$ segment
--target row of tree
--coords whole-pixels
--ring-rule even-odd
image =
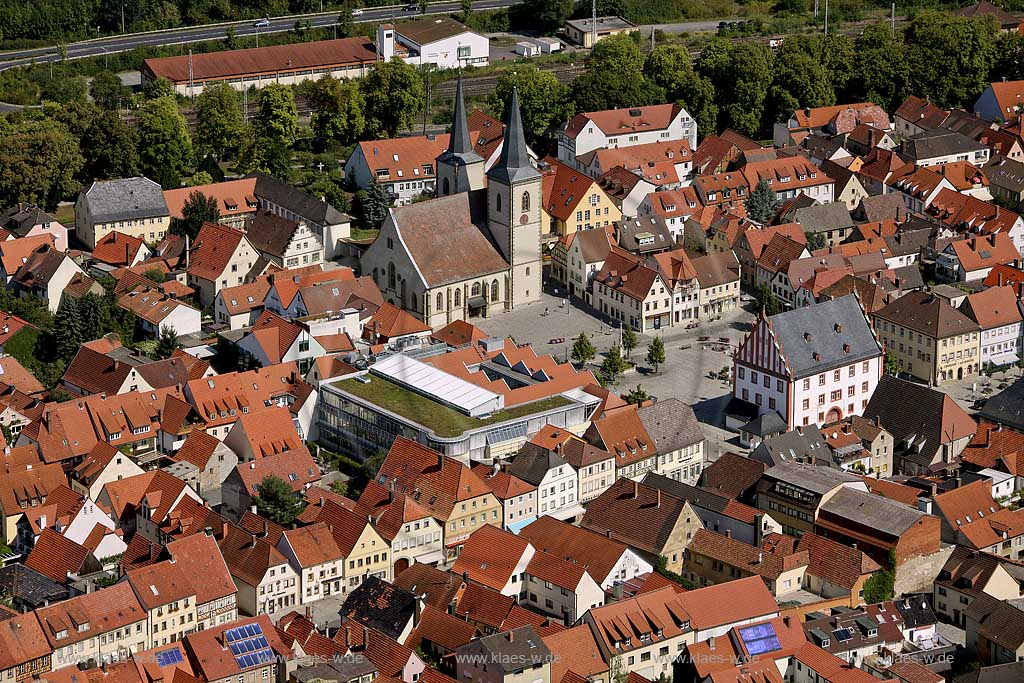
[[[970,106],[991,81],[1024,79],[1024,34],[1000,32],[993,22],[926,10],[916,15],[906,30],[894,33],[886,22],[867,27],[855,40],[841,33],[792,35],[774,52],[764,44],[715,38],[706,43],[695,60],[688,47],[676,44],[660,45],[645,56],[638,47],[637,34],[616,36],[600,41],[586,59],[587,72],[569,85],[560,84],[552,74],[529,69],[503,75],[491,104],[501,112],[506,93],[514,81],[519,87],[523,117],[534,143],[551,140],[556,126],[577,111],[593,111],[678,101],[691,113],[704,133],[730,128],[758,138],[770,135],[773,122],[786,120],[795,109],[870,99],[891,112],[910,94],[926,98],[944,107]]]

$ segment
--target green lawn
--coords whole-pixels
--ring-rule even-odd
[[[469,430],[568,405],[569,401],[560,395],[502,410],[482,419],[468,416],[456,410],[402,387],[394,382],[367,374],[369,384],[352,379],[341,380],[334,385],[338,388],[430,429],[439,437],[456,437]]]

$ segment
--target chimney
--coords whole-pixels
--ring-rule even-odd
[[[760,564],[763,562],[763,551],[758,551],[758,556],[757,563]]]
[[[724,534],[726,538],[732,538],[730,529],[726,529]]]
[[[312,607],[308,603],[305,607],[305,611],[304,615],[306,620],[312,622]]]
[[[229,529],[229,525],[228,521],[224,520],[222,523],[222,538],[224,538],[228,535]]]
[[[508,640],[510,643],[514,642],[514,629],[508,632]]]
[[[711,636],[708,640],[708,646],[709,650],[715,650],[715,636]]]
[[[657,503],[656,507],[660,509],[661,503],[661,491],[659,488],[657,491]]]
[[[632,483],[633,489],[633,493],[632,498],[635,499],[638,497],[638,483],[634,480]]]
[[[791,617],[787,615],[783,617],[784,624],[786,627],[790,627],[791,623]]]

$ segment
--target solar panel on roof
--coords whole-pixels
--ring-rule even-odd
[[[240,669],[247,669],[273,660],[273,654],[259,624],[254,623],[240,626],[225,631],[225,639]]]
[[[770,622],[757,625],[739,629],[738,632],[741,639],[749,654],[754,655],[758,655],[776,651],[782,648],[773,626]]]
[[[850,629],[844,628],[833,631],[833,634],[838,642],[846,642],[852,640],[852,635]]]
[[[183,660],[181,652],[177,648],[168,650],[157,652],[155,656],[158,666],[165,667],[182,662]]]

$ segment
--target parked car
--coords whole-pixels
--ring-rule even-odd
[[[253,27],[260,28],[269,26],[270,22],[269,18],[264,18],[259,20],[253,24]]]

